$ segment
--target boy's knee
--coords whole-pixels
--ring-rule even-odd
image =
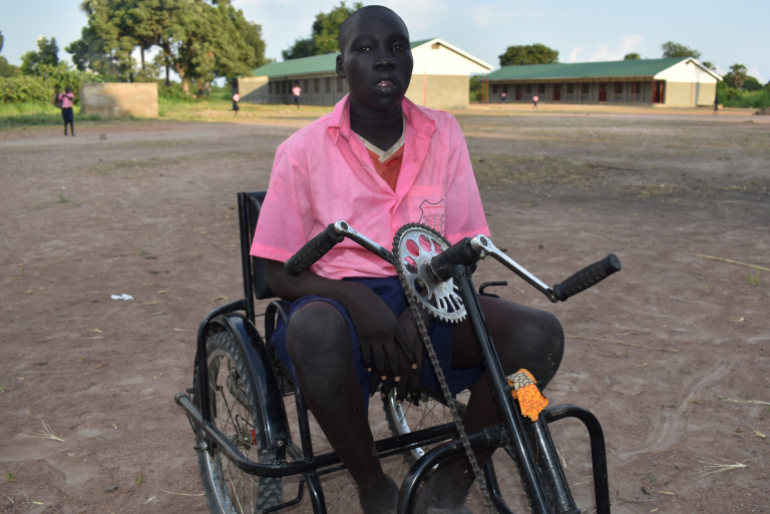
[[[350,350],[350,336],[346,320],[337,308],[326,302],[318,301],[309,303],[293,314],[287,330],[287,346],[293,362],[300,367],[307,364],[317,365],[326,358],[333,355],[340,355],[342,351]]]

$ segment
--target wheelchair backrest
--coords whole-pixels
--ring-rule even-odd
[[[249,293],[248,288],[250,284],[255,298],[260,300],[275,297],[268,287],[267,280],[267,263],[265,259],[251,256],[250,249],[253,240],[260,211],[266,195],[265,191],[259,192],[238,192],[239,217],[241,244],[241,254],[243,270],[244,285],[247,289],[247,296]]]

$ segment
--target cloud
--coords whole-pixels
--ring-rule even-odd
[[[577,62],[579,53],[583,51],[586,47],[574,47],[570,52],[569,57],[569,61],[570,63]]]
[[[575,47],[570,53],[569,62],[583,62],[606,61],[611,61],[622,60],[625,55],[635,51],[640,47],[642,40],[642,36],[638,34],[634,35],[625,35],[619,45],[611,47],[606,44],[598,44],[591,56],[585,59],[578,59],[578,55],[586,48],[582,47]]]
[[[448,10],[447,2],[444,0],[389,0],[387,1],[382,1],[381,5],[388,7],[397,13],[403,18],[410,32],[422,30],[436,26],[440,23],[442,18],[441,14]]]
[[[494,19],[494,14],[493,10],[487,7],[480,7],[472,11],[471,16],[474,21],[476,26],[481,27],[485,27],[489,26]]]
[[[763,76],[759,70],[758,66],[753,66],[748,69],[748,75],[752,76],[758,79],[761,84],[765,84],[767,81],[764,75]]]

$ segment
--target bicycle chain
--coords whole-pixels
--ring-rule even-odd
[[[442,369],[419,310],[418,303],[414,287],[408,283],[402,262],[399,253],[399,243],[404,232],[412,228],[419,227],[429,232],[437,239],[446,245],[444,251],[451,246],[443,236],[432,228],[416,223],[410,223],[400,228],[394,237],[393,254],[396,270],[403,287],[422,341],[438,379],[460,437],[468,459],[474,472],[475,478],[483,497],[485,505],[489,514],[493,514],[497,512],[493,504],[485,483],[482,473],[459,414],[455,398],[451,394]]]

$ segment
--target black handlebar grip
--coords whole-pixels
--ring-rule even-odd
[[[622,268],[619,258],[614,254],[609,254],[608,256],[576,273],[563,282],[555,285],[553,288],[554,294],[558,300],[565,301],[570,297],[575,295],[591,287],[616,272],[621,270]]]
[[[284,264],[285,270],[290,276],[295,277],[320,259],[334,247],[338,243],[344,240],[344,235],[338,234],[334,227],[334,223],[328,225],[326,229],[320,233],[306,244]]]

